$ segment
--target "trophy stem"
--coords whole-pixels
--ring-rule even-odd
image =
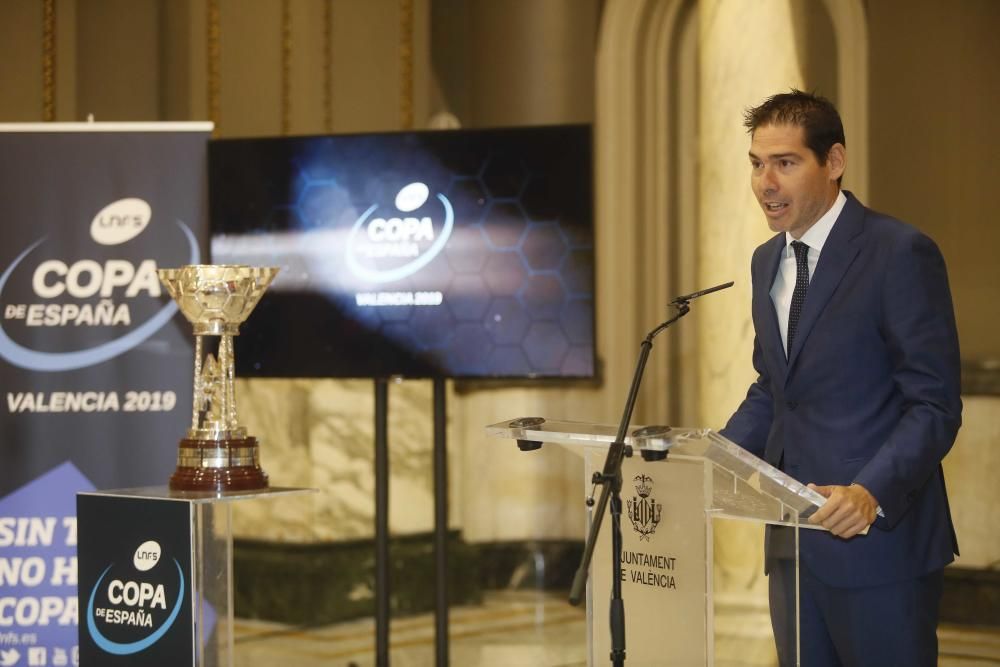
[[[218,357],[218,372],[220,384],[217,398],[219,402],[218,415],[217,415],[223,429],[229,430],[230,426],[229,418],[230,398],[230,389],[229,356],[226,343],[227,337],[222,335],[219,340],[217,353]]]
[[[195,339],[194,381],[194,392],[192,406],[192,418],[191,429],[195,429],[199,428],[199,407],[202,401],[203,391],[202,377],[203,341],[203,336],[196,334]]]
[[[234,431],[238,426],[238,420],[235,396],[235,372],[233,338],[229,335],[223,335],[220,342],[220,356],[224,377],[224,400],[222,413],[226,422],[226,428]]]

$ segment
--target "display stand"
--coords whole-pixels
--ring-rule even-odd
[[[309,493],[314,489],[270,488],[257,491],[216,493],[171,491],[165,486],[78,493],[77,502],[81,666],[104,667],[108,665],[222,667],[234,666],[232,503]],[[163,598],[156,598],[160,584]],[[141,623],[149,615],[149,625]]]
[[[388,667],[390,663],[390,638],[391,610],[389,534],[389,460],[388,437],[388,378],[377,378],[374,383],[375,393],[374,450],[375,500],[375,667]],[[432,386],[433,400],[433,430],[434,564],[435,667],[447,667],[449,661],[448,542],[448,499],[446,386],[444,377],[434,377]]]
[[[628,639],[627,664],[639,666],[714,665],[713,541],[712,519],[725,518],[791,526],[795,535],[795,571],[798,576],[798,528],[817,528],[804,520],[826,501],[824,497],[711,430],[683,428],[635,427],[625,442],[636,455],[625,459],[622,468],[624,511],[621,558],[626,635]],[[589,491],[595,474],[601,472],[607,450],[616,437],[617,427],[524,418],[487,426],[488,436],[517,440],[520,450],[536,449],[543,443],[559,444],[584,457],[585,485]],[[587,590],[589,665],[607,665],[610,648],[607,625],[609,616],[608,595],[611,586],[612,556],[610,531],[603,531],[595,550]]]

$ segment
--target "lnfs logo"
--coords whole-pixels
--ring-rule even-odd
[[[108,575],[116,567],[113,563],[105,568],[91,590],[86,610],[86,620],[88,633],[98,647],[108,653],[116,655],[131,655],[151,647],[169,631],[182,609],[185,598],[186,582],[180,563],[175,559],[171,559],[176,571],[176,584],[168,586],[162,582],[172,579],[171,572],[156,571],[163,551],[156,541],[148,540],[137,547],[132,560],[134,570],[129,568]],[[175,598],[172,604],[168,603],[170,596]]]
[[[638,496],[627,501],[627,511],[634,529],[639,535],[640,540],[649,541],[650,537],[655,531],[661,518],[662,504],[656,502],[652,495],[653,479],[649,476],[640,473],[633,478]]]
[[[159,297],[161,293],[156,260],[151,258],[110,258],[102,261],[92,258],[51,258],[33,263],[28,261],[33,252],[46,242],[47,237],[43,237],[25,248],[0,275],[0,293],[3,297],[3,309],[0,321],[0,357],[18,367],[36,371],[65,371],[91,366],[113,358],[135,347],[155,333],[173,317],[177,307],[172,300],[139,323],[133,322],[132,309],[136,299]],[[110,203],[96,214],[90,225],[90,238],[100,246],[119,246],[137,237],[149,228],[152,215],[150,204],[140,198],[125,198]],[[11,324],[19,324],[29,329],[97,330],[102,341],[80,349],[53,351],[34,349],[15,341],[8,334]],[[188,263],[197,264],[200,257],[198,243],[190,229],[182,221],[176,221],[188,248]],[[10,279],[25,270],[30,272],[30,289],[26,274],[20,282],[25,284],[19,296],[3,295],[4,289]]]
[[[428,203],[430,192],[428,186],[420,182],[413,182],[403,187],[395,197],[395,211],[387,215],[372,217],[381,206],[373,204],[360,216],[351,229],[346,246],[345,259],[350,270],[360,279],[375,283],[391,282],[411,276],[425,266],[441,252],[452,232],[454,224],[454,213],[451,203],[444,194],[437,193],[436,197],[444,219],[435,223],[436,216],[420,209],[433,207]]]

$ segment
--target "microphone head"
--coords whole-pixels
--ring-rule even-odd
[[[669,305],[678,305],[692,300],[710,293],[726,289],[734,285],[734,281],[729,281],[729,282],[698,291],[690,294],[679,296],[672,301],[671,301]]]

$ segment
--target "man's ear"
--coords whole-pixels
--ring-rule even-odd
[[[846,167],[846,150],[844,145],[840,143],[835,143],[830,149],[827,155],[827,166],[830,171],[831,180],[838,180],[843,174]]]

